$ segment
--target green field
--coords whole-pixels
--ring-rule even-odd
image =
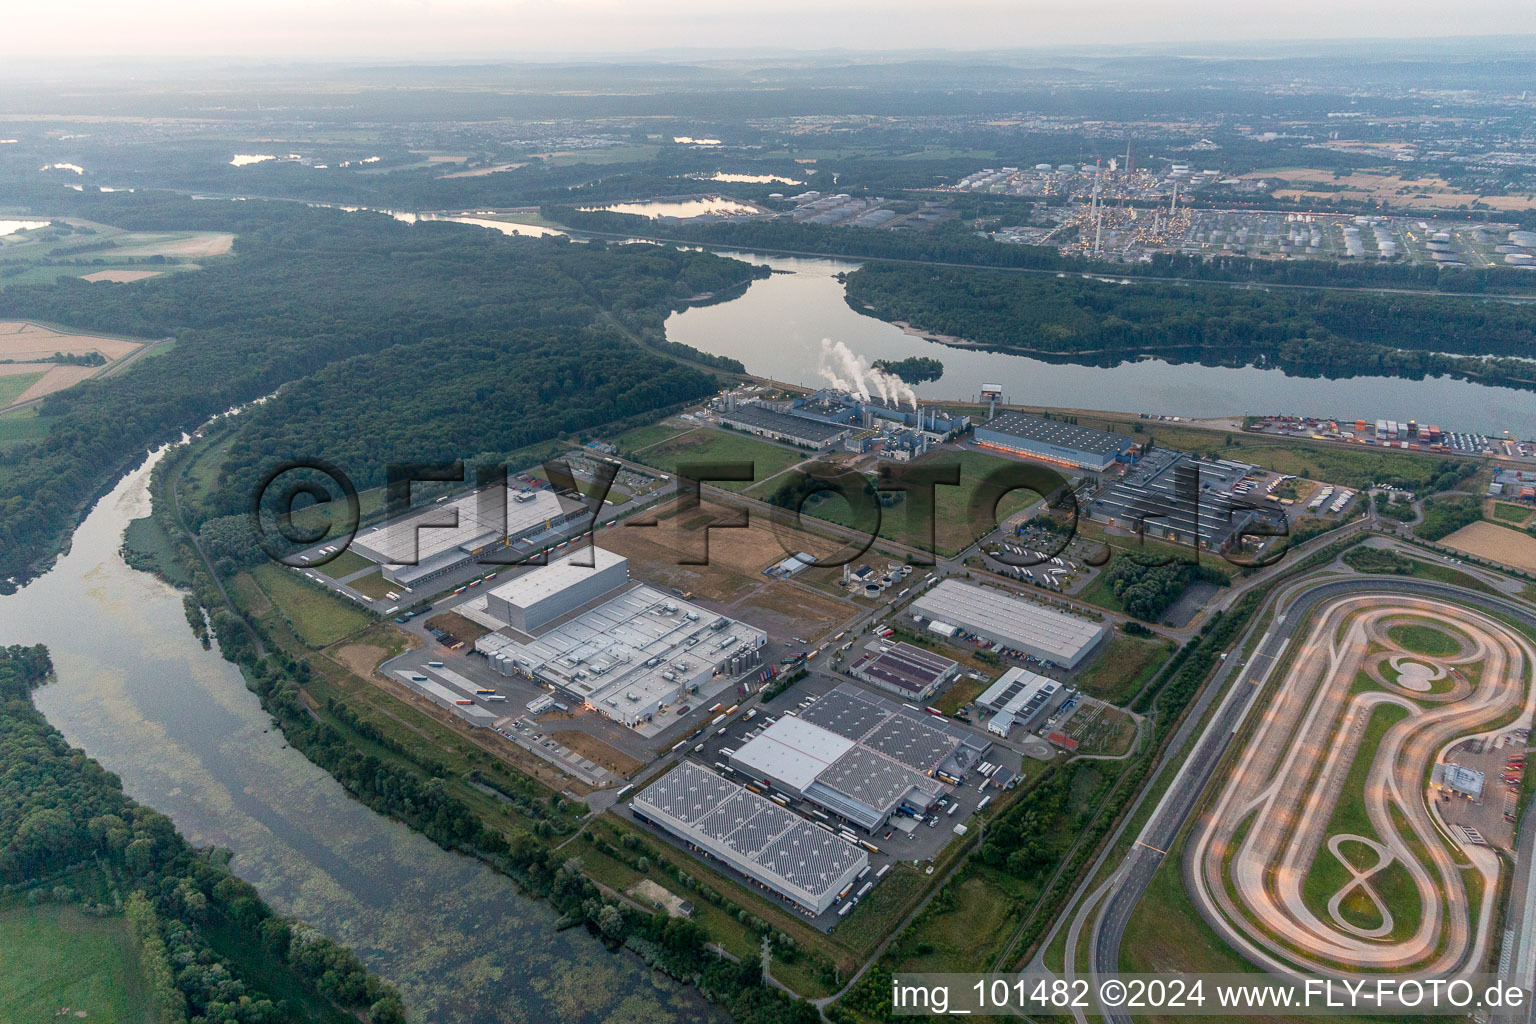
[[[749,462],[754,464],[754,482],[722,483],[715,485],[732,490],[744,490],[815,454],[807,450],[798,450],[736,432],[704,427],[681,434],[669,440],[663,440],[660,434],[650,432],[671,429],[662,427],[641,428],[645,433],[632,432],[621,437],[618,446],[621,454],[632,451],[626,439],[636,435],[640,443],[634,447],[649,446],[629,457],[676,476],[678,463]]]
[[[1406,624],[1392,625],[1388,630],[1389,638],[1407,650],[1430,657],[1448,657],[1459,652],[1461,648],[1456,639],[1452,635],[1441,629],[1430,625]]]
[[[27,390],[43,376],[46,370],[40,370],[36,372],[4,376],[0,376],[0,409],[14,402]]]
[[[1168,659],[1172,653],[1166,642],[1135,638],[1116,630],[1111,636],[1105,650],[1074,680],[1074,686],[1090,695],[1117,705],[1126,705]]]
[[[123,545],[126,550],[129,562],[133,567],[158,573],[174,586],[190,589],[193,582],[192,578],[176,555],[171,540],[158,520],[151,515],[130,521],[124,532]]]
[[[343,552],[331,561],[321,566],[316,567],[316,571],[332,579],[339,579],[371,567],[374,563],[353,551],[348,550]]]
[[[35,406],[11,411],[0,415],[0,450],[24,441],[35,440],[46,436],[51,424],[56,417],[42,417]]]
[[[1532,512],[1530,508],[1505,502],[1493,502],[1492,515],[1495,520],[1524,525],[1531,517]]]
[[[0,1020],[20,1024],[60,1019],[134,1024],[152,1021],[146,985],[139,968],[136,949],[123,917],[88,917],[71,906],[45,905],[36,907],[13,906],[0,911]]]
[[[306,645],[315,648],[325,647],[365,628],[371,623],[370,617],[346,599],[333,596],[295,578],[291,570],[272,564],[264,564],[252,569],[252,575],[276,608]]]

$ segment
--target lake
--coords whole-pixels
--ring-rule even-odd
[[[49,221],[27,220],[14,220],[0,219],[0,236],[10,235],[20,231],[31,230],[48,226]]]
[[[946,368],[942,379],[916,386],[921,398],[975,401],[984,382],[1001,383],[1008,403],[1199,417],[1276,413],[1325,416],[1343,420],[1410,419],[1454,429],[1496,434],[1508,429],[1527,439],[1536,434],[1536,393],[1445,378],[1410,380],[1386,377],[1358,377],[1336,380],[1294,377],[1272,369],[1215,367],[1147,359],[1110,368],[1050,363],[1020,356],[951,346],[907,334],[900,328],[851,309],[836,275],[857,269],[858,263],[832,259],[773,257],[749,253],[724,253],[739,259],[770,266],[779,273],[753,282],[738,298],[673,314],[666,322],[667,338],[706,352],[738,358],[751,373],[798,385],[819,386],[828,382],[819,371],[823,338],[842,343],[868,360],[927,356],[940,360]]]
[[[336,940],[353,946],[368,966],[399,986],[417,1022],[479,1024],[719,1021],[725,1019],[692,991],[658,977],[630,953],[611,954],[583,929],[554,932],[555,913],[544,903],[520,895],[510,880],[472,859],[443,851],[427,839],[353,801],[329,775],[287,746],[233,666],[195,641],[187,627],[179,592],[125,564],[117,552],[126,523],[149,512],[147,481],[151,462],[121,481],[88,516],[55,568],[13,595],[0,597],[0,643],[47,643],[59,678],[35,692],[36,704],[70,741],[122,777],[126,793],[168,815],[193,844],[216,844],[235,851],[231,867],[281,913],[306,920]]]

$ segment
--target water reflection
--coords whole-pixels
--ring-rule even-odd
[[[354,946],[369,966],[398,984],[419,1021],[462,1023],[720,1020],[693,992],[652,976],[635,956],[610,953],[580,928],[556,933],[548,905],[519,896],[510,881],[471,859],[445,853],[423,837],[351,800],[330,776],[287,747],[233,667],[199,645],[187,629],[179,593],[124,564],[117,551],[126,522],[149,511],[148,465],[121,482],[92,512],[55,568],[14,595],[0,598],[0,643],[47,643],[59,672],[57,681],[37,691],[37,704],[65,736],[121,776],[128,794],[167,813],[192,843],[226,845],[236,853],[231,866],[281,912],[308,920],[336,939]]]
[[[922,398],[974,401],[984,381],[1003,383],[1006,402],[1201,417],[1277,413],[1430,422],[1450,428],[1498,434],[1507,429],[1528,438],[1536,421],[1536,393],[1442,378],[1412,380],[1384,377],[1357,377],[1335,380],[1287,376],[1279,370],[1210,366],[1145,359],[1110,367],[1057,364],[1010,354],[942,344],[852,309],[837,275],[854,270],[858,264],[841,260],[770,257],[749,253],[725,253],[745,261],[769,265],[779,273],[753,282],[739,298],[674,314],[666,321],[667,338],[707,352],[739,358],[750,372],[801,385],[820,386],[826,382],[817,371],[822,338],[841,341],[870,360],[926,356],[940,360],[946,369],[941,380],[917,386]]]

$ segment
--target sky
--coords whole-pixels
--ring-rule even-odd
[[[46,0],[11,4],[5,16],[8,39],[61,47],[73,56],[137,56],[427,60],[607,55],[670,49],[899,50],[925,48],[965,50],[1074,45],[1536,34],[1536,0],[1041,0],[840,0],[773,0],[757,5],[730,0],[207,0]]]

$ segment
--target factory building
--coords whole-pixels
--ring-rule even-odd
[[[1282,533],[1286,523],[1282,511],[1248,502],[1233,491],[1254,467],[1233,461],[1199,459],[1182,452],[1162,449],[1150,453],[1088,505],[1087,517],[1113,527],[1216,552],[1226,551],[1246,531],[1261,532],[1257,524],[1266,523]]]
[[[959,665],[956,661],[903,642],[866,654],[857,660],[848,671],[852,676],[909,701],[925,701],[959,674]]]
[[[987,725],[988,731],[1005,738],[1015,725],[1028,729],[1045,712],[1061,689],[1061,685],[1053,680],[1022,668],[1016,667],[1010,669],[977,698],[977,704],[994,713]]]
[[[1059,465],[1101,472],[1120,461],[1129,461],[1138,449],[1137,443],[1128,436],[1013,412],[1007,412],[975,427],[974,438],[979,445]]]
[[[920,407],[895,397],[885,398],[874,396],[863,398],[837,389],[822,389],[808,396],[794,399],[787,411],[792,415],[824,422],[867,428],[874,426],[877,420],[931,435],[935,442],[942,442],[967,429],[971,423],[970,416],[955,414],[933,405]]]
[[[796,716],[783,716],[730,755],[732,767],[768,785],[808,801],[872,832],[899,812],[923,815],[949,790],[936,776],[941,773],[958,779],[990,749],[990,743],[920,713],[913,713],[894,703],[846,683],[822,696]]]
[[[1070,670],[1078,667],[1101,646],[1109,632],[1105,625],[1048,608],[1030,600],[995,589],[946,579],[914,601],[911,607],[915,619],[928,622],[930,630],[952,636],[956,627],[983,639]]]
[[[410,589],[475,562],[492,557],[501,562],[512,562],[536,553],[543,544],[560,536],[561,528],[590,514],[583,503],[545,489],[515,492],[498,484],[453,501],[431,505],[358,534],[350,549],[381,565],[383,578]]]
[[[732,406],[718,414],[723,424],[767,438],[819,451],[829,448],[847,438],[854,428],[846,425],[829,423],[797,416],[792,416],[770,410],[759,405],[737,405],[731,402]]]
[[[800,907],[818,915],[828,910],[869,864],[867,851],[693,762],[685,761],[640,792],[631,803],[633,813]]]
[[[553,688],[556,693],[630,727],[644,728],[662,711],[720,679],[720,684],[761,665],[760,649],[768,638],[760,629],[627,580],[627,560],[597,548],[595,569],[572,563],[588,558],[584,550],[532,571],[484,596],[484,606],[460,608],[463,613],[506,624],[503,629],[479,638],[475,648],[498,674],[531,678]],[[509,620],[517,614],[531,624],[523,630]]]
[[[487,609],[491,615],[518,630],[530,633],[582,605],[628,583],[627,559],[592,544],[546,566],[536,568],[494,588],[487,595]],[[592,561],[590,566],[579,564]]]

